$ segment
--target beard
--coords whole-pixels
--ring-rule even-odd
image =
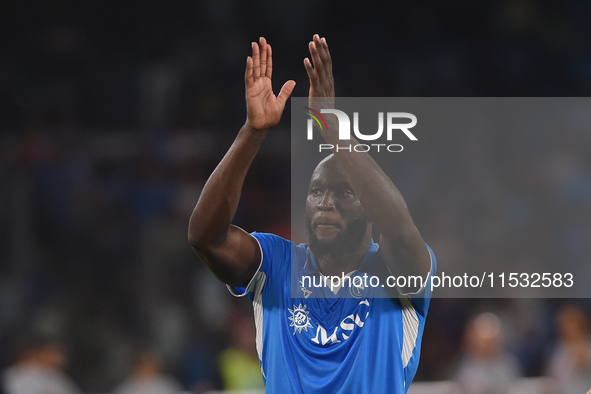
[[[310,250],[313,252],[316,258],[323,256],[331,256],[337,258],[347,253],[353,252],[359,245],[362,241],[367,231],[369,219],[365,213],[363,215],[352,220],[348,225],[345,231],[339,232],[333,240],[327,241],[323,241],[319,240],[316,234],[313,230],[310,217],[306,214],[305,219],[305,226],[308,237]]]

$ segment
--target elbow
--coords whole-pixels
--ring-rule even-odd
[[[205,253],[212,251],[218,248],[223,242],[224,237],[219,234],[215,229],[204,226],[191,226],[190,224],[188,232],[188,241],[191,247],[198,253],[200,252]]]
[[[207,240],[204,232],[195,226],[190,225],[188,232],[188,241],[191,247],[196,251],[203,251],[207,249]]]
[[[187,235],[190,246],[197,252],[202,251],[206,251],[209,243],[211,243],[211,236],[214,231],[207,223],[206,218],[195,209],[190,218],[188,228],[188,233]]]
[[[188,236],[188,241],[191,247],[195,250],[199,250],[200,248],[201,241],[200,238],[189,231]]]
[[[193,213],[189,222],[187,237],[190,246],[199,254],[200,252],[206,254],[219,249],[224,243],[228,236],[229,227],[222,224],[220,218],[213,219],[205,215],[198,215]]]

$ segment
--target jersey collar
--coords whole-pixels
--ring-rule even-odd
[[[304,265],[303,270],[304,274],[312,275],[320,273],[317,261],[314,255],[310,249],[308,245],[306,245],[306,261]],[[364,269],[373,259],[379,251],[379,245],[372,240],[365,254],[362,262],[359,268],[351,273],[352,277],[358,272]]]

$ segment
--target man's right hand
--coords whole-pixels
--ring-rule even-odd
[[[295,81],[291,80],[287,81],[283,86],[278,96],[273,93],[272,84],[272,75],[273,67],[271,46],[267,44],[266,39],[261,37],[259,43],[252,42],[252,56],[247,58],[245,78],[246,92],[247,114],[246,126],[255,131],[262,131],[270,129],[279,123],[283,111],[287,100],[291,94],[295,86]]]

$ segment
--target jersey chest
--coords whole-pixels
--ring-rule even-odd
[[[315,352],[320,351],[347,352],[356,346],[355,342],[360,342],[367,347],[378,346],[376,342],[381,331],[385,330],[391,334],[388,340],[389,344],[397,347],[401,346],[401,335],[398,341],[396,333],[399,327],[402,335],[402,322],[400,306],[398,300],[366,298],[361,299],[353,298],[298,298],[284,297],[282,308],[277,308],[274,318],[279,320],[274,327],[281,327],[284,335],[283,339],[303,349],[307,349]]]

